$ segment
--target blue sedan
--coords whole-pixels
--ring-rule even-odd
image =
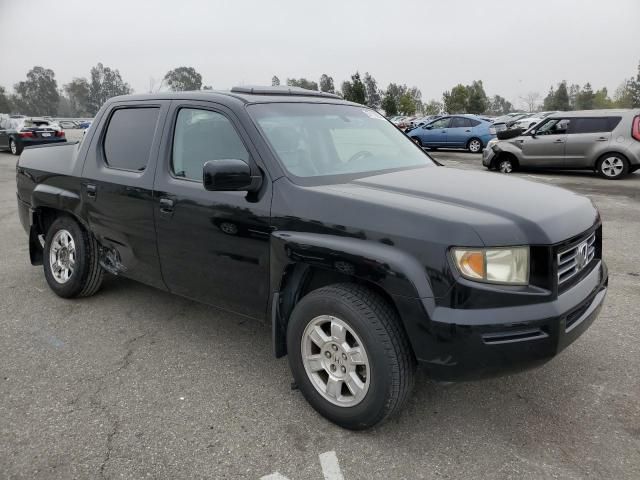
[[[489,130],[491,123],[475,116],[448,116],[440,118],[408,132],[408,136],[422,147],[437,148],[464,148],[473,153],[481,153],[483,149],[491,139],[495,137]]]

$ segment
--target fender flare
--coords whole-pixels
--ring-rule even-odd
[[[282,305],[283,300],[297,302],[300,291],[304,285],[304,277],[309,267],[331,271],[352,277],[377,286],[390,296],[410,298],[434,298],[433,291],[426,269],[415,257],[388,244],[350,237],[322,234],[279,231],[271,233],[270,267],[270,280],[271,290],[269,310],[271,317],[274,352],[277,358],[286,354],[286,330],[290,311]]]

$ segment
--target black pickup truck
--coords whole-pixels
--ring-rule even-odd
[[[350,429],[370,428],[399,410],[410,391],[417,363],[423,364],[434,379],[462,380],[521,370],[543,364],[582,334],[597,316],[607,291],[608,273],[602,258],[601,219],[589,199],[558,188],[519,179],[442,167],[377,112],[331,95],[292,88],[240,87],[227,92],[190,92],[118,97],[106,102],[80,144],[25,148],[17,164],[17,193],[20,219],[29,236],[30,263],[43,266],[46,279],[53,292],[65,298],[88,296],[99,290],[104,273],[125,276],[164,290],[271,323],[275,356],[288,355],[295,383],[312,406],[331,421]]]

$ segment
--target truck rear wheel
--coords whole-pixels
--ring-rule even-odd
[[[300,391],[315,410],[331,421],[345,428],[356,430],[366,429],[383,421],[401,409],[413,385],[415,368],[415,363],[406,334],[395,311],[385,300],[373,291],[355,284],[337,284],[318,289],[305,296],[294,308],[288,325],[287,338],[290,368]]]
[[[99,263],[99,257],[98,246],[95,238],[70,217],[63,216],[57,218],[52,224],[46,234],[43,259],[43,265],[45,277],[50,288],[59,296],[65,298],[81,297],[93,295],[101,286],[103,275],[103,271]]]

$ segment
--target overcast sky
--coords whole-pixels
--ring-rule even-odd
[[[399,1],[361,0],[241,0],[229,1],[167,0],[144,1],[0,0],[0,85],[11,89],[35,64],[54,69],[59,86],[78,76],[88,77],[90,68],[98,62],[117,69],[138,93],[148,91],[151,77],[159,81],[169,69],[182,65],[195,67],[203,76],[204,83],[223,90],[237,84],[270,84],[273,74],[284,82],[287,77],[304,77],[317,81],[323,72],[333,76],[337,87],[356,70],[370,72],[384,88],[390,81],[419,87],[425,100],[441,98],[442,92],[459,83],[469,84],[474,78],[483,80],[488,95],[500,94],[512,101],[531,90],[546,94],[550,85],[564,79],[571,83],[591,83],[594,89],[607,86],[611,94],[623,79],[635,75],[640,56],[640,0],[403,0]]]

